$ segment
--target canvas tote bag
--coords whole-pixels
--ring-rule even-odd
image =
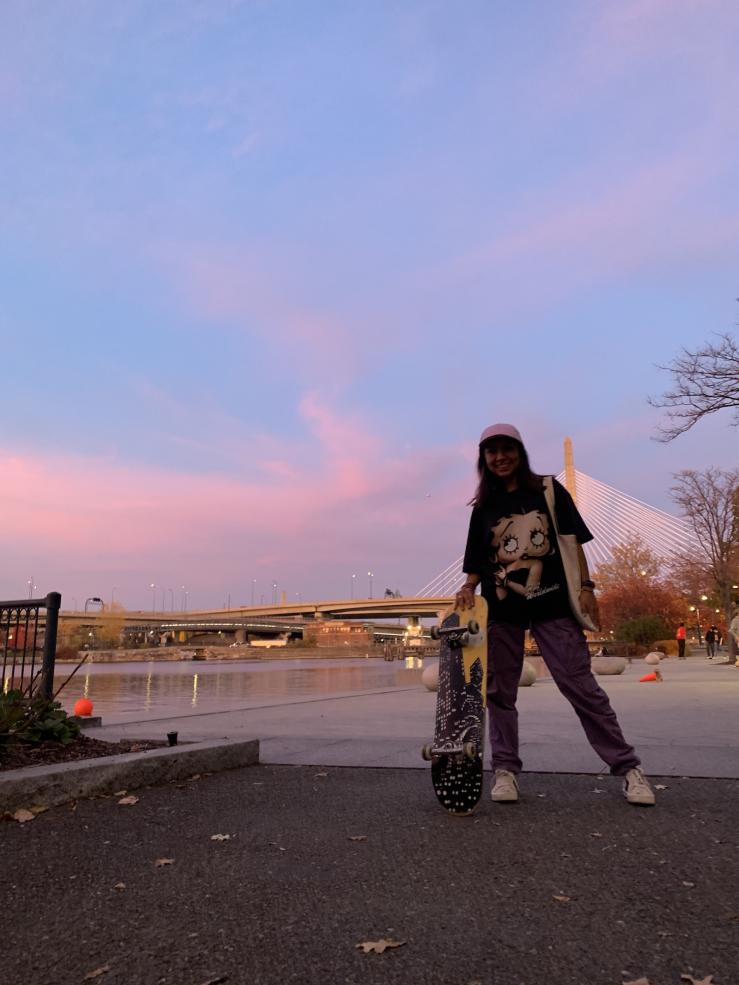
[[[593,631],[597,631],[597,627],[589,616],[584,614],[580,605],[581,578],[578,554],[578,543],[574,534],[561,534],[558,525],[555,504],[553,477],[543,476],[545,498],[554,527],[567,584],[569,600],[574,617],[583,628]]]

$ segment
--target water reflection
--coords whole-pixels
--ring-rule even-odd
[[[424,661],[409,656],[401,663],[365,659],[220,662],[193,663],[124,663],[91,665],[72,679],[58,697],[67,711],[71,711],[76,700],[85,696],[94,703],[94,714],[118,718],[154,717],[253,706],[297,699],[407,686],[420,684]],[[66,665],[58,665],[54,686],[59,687],[72,669]]]

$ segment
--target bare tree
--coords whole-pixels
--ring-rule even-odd
[[[734,426],[739,425],[739,347],[736,341],[730,334],[717,334],[717,344],[707,343],[700,349],[693,352],[685,349],[668,365],[658,367],[672,374],[672,387],[659,398],[649,398],[649,403],[656,408],[667,409],[666,422],[658,427],[658,440],[666,443],[689,430],[702,418],[722,409],[735,409]]]
[[[716,468],[710,468],[703,472],[684,470],[674,476],[676,483],[671,489],[671,495],[694,531],[702,556],[697,559],[704,562],[712,579],[728,625],[732,616],[732,591],[739,573],[737,565],[739,558],[739,470],[726,471]],[[734,653],[733,640],[729,637],[730,654]]]

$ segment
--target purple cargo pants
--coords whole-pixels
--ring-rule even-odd
[[[531,625],[531,631],[543,658],[558,688],[574,709],[593,749],[610,768],[611,774],[622,775],[641,763],[633,747],[626,742],[607,695],[599,686],[590,668],[590,658],[584,634],[573,618],[560,618]],[[493,769],[504,769],[518,774],[522,767],[519,751],[516,701],[524,654],[524,627],[504,623],[489,623],[488,628],[488,659],[487,702],[489,731]]]

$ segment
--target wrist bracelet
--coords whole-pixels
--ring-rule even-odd
[[[592,591],[595,587],[595,583],[591,580],[585,580],[581,582],[581,588],[588,589]]]

